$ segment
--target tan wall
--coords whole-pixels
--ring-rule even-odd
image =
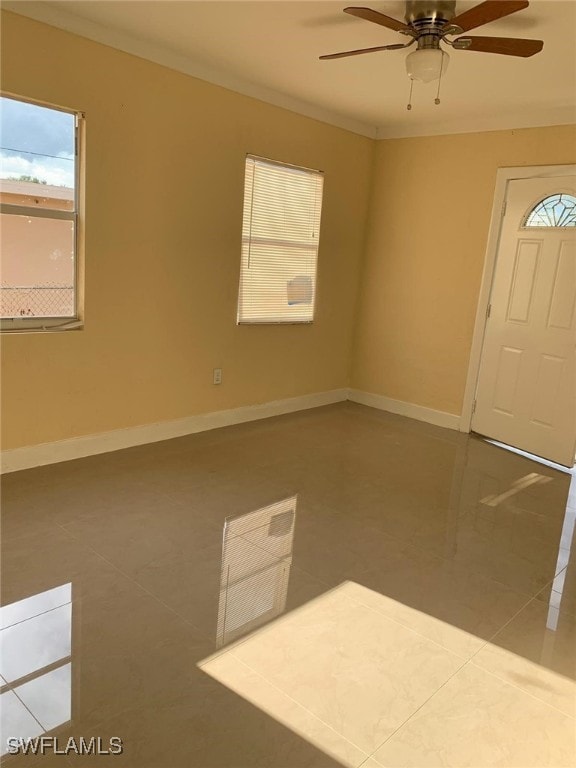
[[[87,112],[86,328],[81,332],[19,335],[2,339],[3,448],[16,447],[347,386],[454,413],[460,413],[490,216],[497,167],[575,162],[576,127],[562,127],[375,142],[209,84],[14,14],[2,13],[2,86],[6,91]],[[244,157],[249,152],[326,171],[316,321],[312,326],[236,327],[235,318],[239,270]],[[372,172],[374,177],[361,294],[357,298]],[[224,385],[212,386],[212,367],[223,367]]]
[[[367,246],[355,338],[352,384],[355,388],[455,414],[461,413],[466,376],[498,167],[576,162],[576,126],[554,127],[382,141],[377,144]]]
[[[80,332],[15,335],[2,339],[3,449],[11,448],[347,386],[360,260],[363,248],[373,141],[212,85],[15,14],[2,13],[2,87],[6,92],[85,111],[87,119],[86,234],[86,327]],[[244,157],[249,152],[325,171],[325,190],[319,261],[317,320],[312,326],[236,327],[235,318],[240,259]],[[223,385],[212,385],[212,367],[223,367]]]

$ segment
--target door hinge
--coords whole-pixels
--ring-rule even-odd
[[[501,217],[503,218],[505,216],[507,208],[507,200],[506,198],[503,202],[502,207]]]
[[[475,400],[474,398],[472,405],[472,414],[474,414],[476,410],[477,402],[476,398]]]
[[[491,303],[488,303],[486,311],[486,321],[491,315]]]

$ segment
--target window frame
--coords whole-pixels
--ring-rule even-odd
[[[246,186],[246,179],[247,161],[250,159],[281,168],[291,168],[297,171],[316,175],[322,177],[322,186],[320,200],[320,213],[318,221],[318,240],[316,248],[316,255],[314,281],[313,296],[310,319],[289,319],[279,318],[241,319],[241,312],[243,292],[243,271],[244,247],[246,242],[255,242],[281,248],[282,246],[305,250],[307,246],[301,241],[295,241],[267,238],[260,238],[256,237],[248,239],[244,238],[244,209],[245,201],[243,200],[240,271],[237,303],[236,322],[237,326],[296,325],[311,325],[315,319],[317,300],[317,282],[321,224],[324,193],[324,171],[277,160],[247,152],[244,158],[244,191]]]
[[[5,98],[68,114],[74,116],[74,206],[72,211],[68,211],[7,203],[0,203],[0,214],[23,215],[35,218],[72,221],[74,229],[73,243],[74,247],[74,317],[53,317],[31,316],[12,318],[0,318],[0,334],[81,330],[84,326],[84,157],[83,153],[85,133],[85,113],[79,110],[65,107],[3,91],[0,91],[0,97]]]

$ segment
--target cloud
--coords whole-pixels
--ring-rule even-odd
[[[41,158],[30,156],[26,156],[10,153],[0,152],[0,178],[11,178],[26,175],[35,177],[51,185],[59,186],[74,187],[74,157],[50,158]]]
[[[30,151],[59,156],[73,153],[74,141],[74,118],[72,114],[49,108],[39,106],[7,97],[1,97],[0,104],[1,149],[9,148],[23,152]]]
[[[52,185],[74,187],[74,153],[75,119],[73,114],[25,102],[9,97],[0,97],[0,178],[27,176],[36,177]]]

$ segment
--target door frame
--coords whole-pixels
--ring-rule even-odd
[[[474,400],[480,369],[481,357],[484,340],[488,307],[490,299],[500,239],[509,181],[533,178],[550,178],[576,175],[576,164],[560,165],[529,166],[515,167],[502,167],[497,169],[495,188],[489,232],[480,291],[478,301],[464,397],[459,430],[468,434],[471,430]]]

